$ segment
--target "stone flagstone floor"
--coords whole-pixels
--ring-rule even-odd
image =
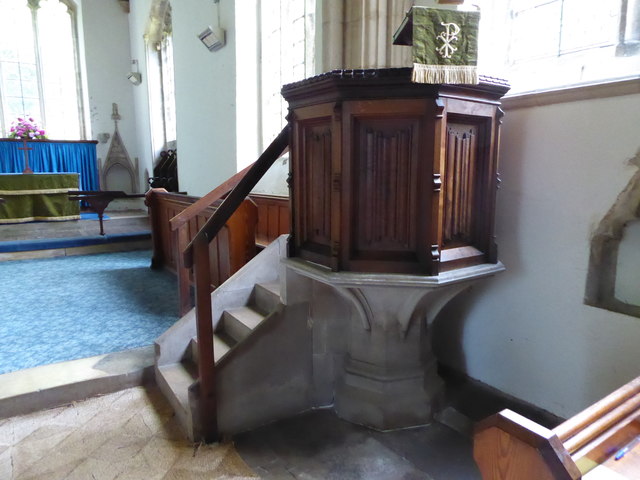
[[[171,408],[156,387],[137,387],[112,394],[93,398],[66,406],[22,416],[0,420],[0,479],[25,480],[149,480],[208,479],[241,480],[258,478],[237,454],[232,444],[194,445],[187,441],[174,416]]]

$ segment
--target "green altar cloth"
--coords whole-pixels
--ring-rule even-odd
[[[34,174],[0,174],[0,195],[5,201],[0,204],[0,224],[9,223],[20,223],[39,220],[51,221],[76,220],[80,218],[80,207],[79,202],[69,200],[67,194],[68,190],[78,190],[78,173],[36,173]]]

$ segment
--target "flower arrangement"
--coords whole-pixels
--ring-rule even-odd
[[[40,139],[47,139],[44,129],[40,129],[33,118],[29,117],[29,119],[17,118],[17,122],[12,122],[12,123],[8,137],[10,138],[31,140]]]

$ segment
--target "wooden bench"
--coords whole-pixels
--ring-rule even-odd
[[[559,480],[640,479],[640,445],[637,445],[640,432],[640,376],[588,408],[551,430],[544,427],[510,410],[505,410],[477,424],[474,438],[474,457],[484,480]],[[628,452],[624,450],[629,445]]]
[[[153,249],[152,268],[165,268],[177,274],[179,280],[180,314],[184,315],[193,305],[191,298],[190,289],[193,284],[193,276],[191,270],[183,267],[182,254],[185,248],[216,210],[221,200],[216,201],[199,211],[178,228],[172,228],[171,220],[200,200],[200,198],[181,194],[167,192],[163,189],[152,189],[147,193],[145,202],[149,208]],[[256,253],[255,241],[257,221],[257,208],[253,202],[247,198],[229,220],[223,229],[209,245],[210,257],[211,289],[216,288],[248,262]]]
[[[104,236],[105,235],[103,223],[104,211],[112,200],[126,198],[141,198],[145,197],[145,194],[128,194],[122,191],[79,191],[68,191],[68,199],[85,201],[92,210],[98,215],[100,228],[100,235]]]

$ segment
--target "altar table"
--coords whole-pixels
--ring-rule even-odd
[[[20,223],[38,220],[51,221],[76,220],[80,218],[80,206],[78,201],[69,201],[67,194],[69,190],[78,190],[79,180],[77,173],[35,173],[33,174],[0,174],[0,197],[4,198],[4,203],[0,203],[0,224],[13,223]]]

